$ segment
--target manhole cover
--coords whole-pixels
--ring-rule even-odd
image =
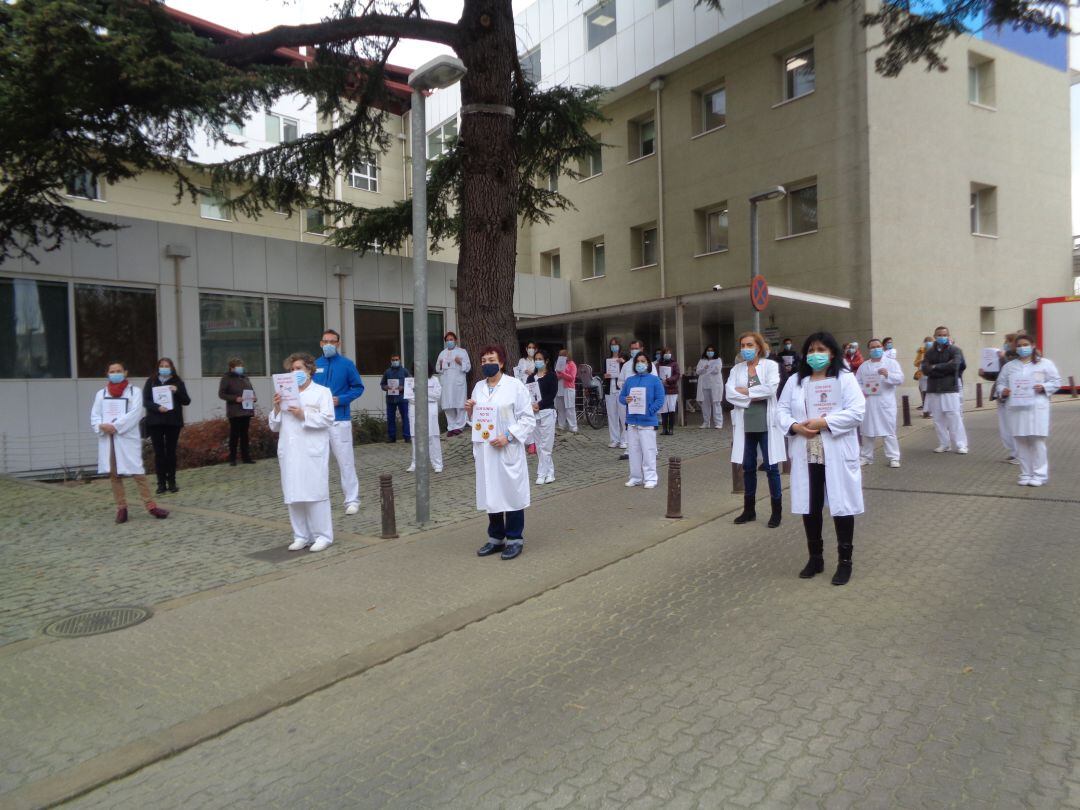
[[[72,638],[88,636],[115,631],[138,624],[152,616],[152,611],[142,607],[116,607],[89,611],[54,621],[47,625],[43,632],[47,635],[64,638]]]

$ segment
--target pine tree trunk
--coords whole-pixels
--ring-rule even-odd
[[[480,104],[511,108],[516,52],[511,0],[466,0],[460,25],[465,36],[457,52],[469,71],[460,84],[463,109],[459,140],[463,163],[463,181],[461,193],[462,232],[457,277],[458,329],[463,347],[471,353],[474,370],[479,368],[478,352],[484,345],[502,345],[506,350],[509,364],[515,362],[518,352],[513,306],[514,296],[517,226],[516,205],[517,195],[516,148],[513,117],[495,112],[468,112],[468,104]]]

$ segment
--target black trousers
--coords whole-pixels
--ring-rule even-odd
[[[235,461],[237,456],[238,443],[242,459],[246,461],[250,460],[249,437],[249,425],[252,417],[246,416],[242,417],[229,417],[230,430],[229,441],[229,461]]]
[[[155,470],[159,483],[163,483],[167,481],[175,481],[177,458],[176,454],[178,441],[182,426],[163,425],[146,427],[154,450],[155,462]]]
[[[825,465],[812,463],[808,465],[809,477],[809,513],[802,516],[804,527],[808,543],[817,548],[815,553],[821,554],[822,545],[823,512],[826,490],[826,480]],[[854,516],[833,516],[834,528],[837,536],[838,548],[842,551],[846,550],[850,560],[850,552],[853,544]]]

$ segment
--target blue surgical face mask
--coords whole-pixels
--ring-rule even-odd
[[[306,371],[296,370],[298,371],[294,371],[294,377],[296,381],[298,387],[303,387],[307,383],[308,379],[308,375]]]
[[[740,350],[740,355],[744,361],[751,361],[755,359],[757,355],[757,350],[750,348],[744,348]]]
[[[933,341],[927,341],[925,342],[924,343],[924,348],[928,350],[932,348],[934,344]]]
[[[659,361],[661,358],[661,352],[657,351],[658,352],[654,352],[654,361]]]
[[[664,362],[665,361],[669,361],[672,359],[672,355],[669,353],[667,353],[663,355]]]
[[[630,349],[630,354],[631,358],[635,358],[640,352],[642,350],[638,349],[632,349],[634,348]]]
[[[326,344],[322,346],[322,350],[324,357],[331,358],[337,355],[337,346],[330,344]]]
[[[498,363],[485,363],[480,367],[485,378],[491,378],[497,375],[500,371],[500,367]]]
[[[882,358],[884,354],[884,350],[881,348],[873,348],[869,351],[871,359],[877,360]]]
[[[159,378],[165,379],[171,377],[173,373],[171,367],[159,367]]]
[[[109,373],[107,376],[110,383],[117,384],[123,382],[125,378],[125,374],[121,373]]]
[[[400,361],[398,360],[392,360],[390,364],[392,368],[396,368],[400,367]]]
[[[710,359],[714,358],[715,356],[715,351],[711,350],[707,350],[709,351],[706,351],[706,357]]]
[[[452,349],[456,346],[456,341],[448,338],[445,342],[446,349]]]
[[[940,346],[946,346],[949,342],[949,336],[935,336],[935,342]]]
[[[1023,346],[1018,346],[1016,349],[1018,356],[1025,358],[1031,356],[1033,353],[1033,346],[1029,345],[1025,345]]]
[[[545,361],[542,359],[538,359],[534,361],[535,368],[538,370],[543,370],[546,365]]]
[[[646,372],[648,367],[646,363],[636,363],[635,368],[637,373],[642,374]]]
[[[526,353],[527,357],[532,358],[537,350],[533,347],[529,347],[526,349]]]
[[[792,343],[788,342],[784,344],[784,350],[789,352],[792,348]]]
[[[893,346],[892,342],[888,342],[884,344],[884,349],[887,350],[892,350]]]
[[[233,368],[233,372],[238,375],[243,375],[245,371],[245,366],[236,366]]]
[[[611,344],[610,347],[611,352],[614,354],[618,353],[621,347],[617,344]]]
[[[818,371],[823,369],[829,365],[831,359],[829,354],[826,352],[821,353],[809,353],[806,358],[807,362],[813,370]]]

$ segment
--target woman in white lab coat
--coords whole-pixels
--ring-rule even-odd
[[[315,358],[305,353],[295,353],[284,361],[284,369],[294,374],[299,392],[299,403],[285,408],[280,394],[275,393],[269,420],[269,428],[279,435],[277,452],[279,460],[282,489],[292,525],[294,539],[287,550],[298,551],[308,548],[313,552],[322,551],[333,543],[333,532],[329,487],[330,430],[336,420],[331,390],[311,381],[315,368]]]
[[[112,491],[117,508],[116,524],[128,521],[128,511],[122,476],[129,476],[133,478],[145,507],[152,516],[161,519],[167,518],[169,511],[158,507],[152,498],[146,477],[142,457],[142,443],[139,426],[144,412],[141,388],[130,383],[126,366],[121,362],[113,362],[107,368],[107,385],[96,393],[90,416],[91,429],[98,437],[98,474],[109,474]]]
[[[444,337],[445,348],[439,355],[436,362],[436,369],[439,375],[441,390],[440,404],[447,417],[447,437],[461,435],[466,425],[467,418],[464,404],[467,396],[467,374],[472,369],[468,352],[458,346],[457,337],[454,332],[447,332]]]
[[[482,557],[501,552],[502,559],[509,560],[519,556],[523,548],[524,511],[530,504],[529,473],[526,457],[525,443],[529,441],[536,424],[531,397],[522,382],[504,372],[507,363],[504,349],[500,346],[487,346],[479,353],[483,376],[474,386],[471,398],[464,404],[471,420],[477,420],[489,406],[494,407],[494,422],[476,422],[481,428],[473,440],[473,453],[476,466],[476,493],[477,509],[487,512],[489,517],[488,542],[476,552]]]
[[[883,439],[884,451],[890,468],[900,468],[900,449],[896,434],[897,426],[897,409],[895,388],[904,383],[904,374],[897,360],[888,357],[882,341],[872,337],[868,344],[869,356],[859,367],[856,376],[866,399],[866,412],[861,426],[862,448],[862,465],[868,465],[873,463],[876,440],[879,436]]]
[[[1006,363],[999,374],[996,385],[999,396],[1006,401],[1006,414],[1021,468],[1018,485],[1038,487],[1048,483],[1048,465],[1046,445],[1050,424],[1050,398],[1061,386],[1061,375],[1053,362],[1040,355],[1031,338],[1019,334],[1014,341],[1017,358]]]
[[[866,402],[856,376],[846,368],[839,345],[830,333],[820,332],[809,336],[804,344],[798,373],[788,379],[778,405],[778,424],[791,438],[791,463],[790,492],[793,514],[802,514],[809,552],[809,560],[799,576],[807,579],[824,570],[822,529],[823,509],[827,502],[837,536],[839,563],[831,584],[844,585],[849,581],[852,570],[854,516],[864,512],[858,429],[863,420]]]
[[[732,368],[726,386],[726,397],[734,407],[732,414],[732,426],[733,432],[731,462],[743,465],[744,487],[744,510],[733,522],[740,524],[756,520],[757,456],[759,446],[765,464],[771,499],[771,516],[767,526],[774,528],[780,525],[782,513],[782,488],[778,464],[787,459],[784,433],[777,425],[776,406],[780,383],[779,365],[766,357],[768,350],[763,336],[755,332],[744,332],[739,339],[741,361]]]
[[[518,359],[514,372],[514,376],[524,384],[527,382],[527,378],[535,373],[534,357],[537,351],[537,344],[533,341],[529,341],[525,347],[525,356]]]
[[[697,383],[697,397],[702,409],[702,429],[713,427],[719,429],[723,427],[724,418],[722,405],[724,386],[722,372],[723,364],[714,346],[707,345],[696,367]]]
[[[443,469],[443,462],[438,415],[439,400],[441,393],[441,384],[433,369],[429,363],[428,394],[428,454],[434,473],[441,473]],[[409,419],[412,437],[417,437],[415,426],[415,407],[410,407],[409,412]],[[414,473],[416,458],[416,443],[415,438],[412,444],[411,464],[406,471]]]

